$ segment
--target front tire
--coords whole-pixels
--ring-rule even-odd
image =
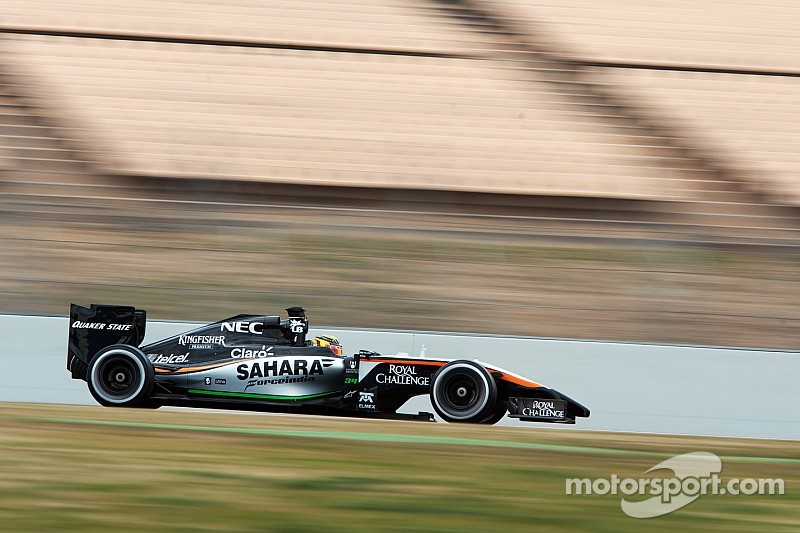
[[[493,425],[497,423],[505,417],[508,411],[506,405],[507,401],[500,401],[502,402],[497,402],[495,410],[489,417],[485,419],[480,422],[482,424],[489,425]]]
[[[461,360],[449,362],[434,374],[430,391],[430,398],[432,406],[439,416],[447,422],[480,423],[495,415],[497,400],[497,386],[491,374],[481,365],[472,361]]]
[[[125,407],[135,407],[148,406],[149,398],[153,388],[154,378],[154,369],[152,364],[140,350],[134,347],[126,345],[113,345],[103,349],[94,356],[90,362],[87,374],[87,383],[90,392],[97,402],[104,406]]]

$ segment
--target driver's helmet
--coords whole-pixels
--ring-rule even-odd
[[[332,336],[318,336],[313,339],[313,346],[320,346],[329,348],[335,355],[341,356],[343,352],[342,347],[337,337]]]

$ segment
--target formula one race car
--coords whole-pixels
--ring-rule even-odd
[[[146,325],[146,312],[130,306],[93,305],[89,308],[71,305],[67,367],[73,378],[85,380],[93,397],[104,406],[157,408],[162,405],[209,407],[350,416],[433,420],[433,414],[402,415],[396,412],[411,397],[427,394],[436,413],[445,421],[494,424],[506,415],[528,422],[574,423],[577,417],[589,417],[589,410],[561,393],[504,370],[477,361],[388,356],[363,350],[351,356],[343,356],[341,346],[334,337],[319,337],[307,342],[309,324],[303,307],[287,308],[288,318],[276,316],[239,315],[141,347]]]

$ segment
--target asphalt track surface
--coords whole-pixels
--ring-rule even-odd
[[[797,379],[800,375],[800,352],[655,345],[463,334],[365,330],[334,328],[314,328],[311,332],[338,335],[347,352],[368,348],[385,354],[406,353],[417,357],[422,350],[430,357],[477,359],[514,371],[567,394],[592,409],[591,419],[579,419],[575,426],[553,425],[549,427],[635,432],[784,439],[800,440],[800,414],[797,409]],[[0,314],[0,338],[4,347],[0,356],[0,401],[87,405],[95,404],[82,381],[71,380],[65,368],[68,322],[66,317],[36,317]],[[194,328],[199,324],[149,321],[145,343]],[[412,399],[402,411],[432,410],[427,398]],[[520,425],[515,420],[504,420],[501,424]]]

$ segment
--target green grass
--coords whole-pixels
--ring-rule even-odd
[[[118,530],[321,531],[442,531],[555,530],[632,531],[647,527],[669,530],[796,531],[800,518],[800,445],[794,442],[628,435],[528,428],[478,427],[437,424],[162,410],[148,411],[77,407],[0,404],[0,529],[12,531]],[[644,521],[632,519],[621,513],[619,496],[565,496],[566,477],[643,477],[646,470],[667,457],[690,451],[710,451],[723,457],[723,478],[768,477],[786,479],[785,496],[706,496],[674,514]]]

